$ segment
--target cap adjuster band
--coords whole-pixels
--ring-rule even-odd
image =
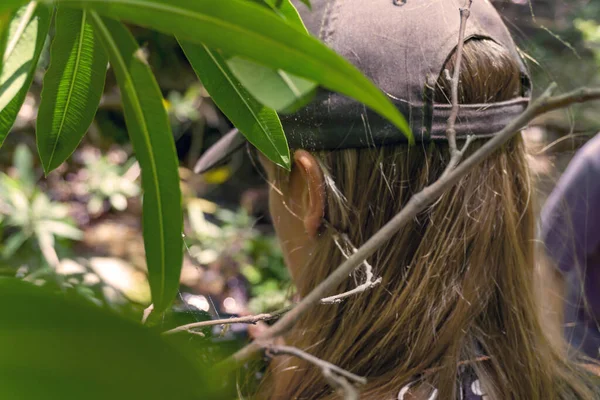
[[[476,138],[488,138],[500,131],[525,111],[530,102],[529,98],[519,97],[507,101],[490,103],[470,104],[460,104],[457,120],[455,127],[457,138],[465,138],[470,135]],[[433,116],[431,126],[431,140],[446,140],[445,132],[447,125],[447,121],[450,116],[452,109],[451,104],[434,104],[433,111]]]
[[[455,49],[461,20],[457,11],[462,5],[462,0],[421,0],[404,4],[400,8],[385,0],[312,0],[312,12],[304,8],[300,9],[306,28],[356,67],[387,95],[396,108],[403,114],[417,142],[447,141],[446,130],[452,108],[451,104],[435,102],[435,91],[439,76]],[[340,94],[320,89],[311,103],[294,114],[280,116],[290,149],[322,150],[329,151],[356,148],[368,148],[406,144],[408,140],[402,131],[385,119],[362,104]],[[455,127],[457,139],[464,139],[470,136],[481,139],[493,137],[525,111],[530,103],[531,85],[528,71],[501,17],[488,0],[473,2],[464,41],[472,39],[490,40],[505,48],[518,64],[521,72],[522,94],[508,101],[478,104],[460,104]],[[217,165],[245,140],[240,133],[232,131],[204,154],[198,164],[198,172]]]

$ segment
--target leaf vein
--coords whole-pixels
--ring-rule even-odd
[[[76,54],[76,58],[72,76],[71,77],[70,83],[65,104],[62,115],[61,120],[54,143],[51,155],[48,162],[48,166],[50,167],[52,163],[58,143],[60,139],[70,104],[72,95],[77,77],[79,72],[79,64],[80,66],[82,48],[85,34],[85,26],[87,18],[87,11],[83,9],[82,20],[80,30],[78,48]]]

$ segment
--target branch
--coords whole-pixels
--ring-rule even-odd
[[[232,324],[238,323],[251,324],[255,324],[261,321],[266,321],[278,318],[279,317],[289,311],[293,307],[289,306],[290,307],[285,307],[272,313],[268,313],[248,316],[224,319],[204,321],[192,323],[180,326],[164,332],[163,335],[168,335],[184,331],[195,333],[191,330],[210,326]]]
[[[321,304],[334,304],[339,303],[344,299],[351,296],[365,291],[381,283],[382,279],[381,277],[374,280],[373,268],[367,260],[363,260],[363,264],[365,269],[365,282],[353,289],[346,292],[321,299]],[[343,238],[347,246],[351,248],[353,254],[359,251],[353,246],[346,234],[335,234],[334,239],[336,245],[346,259],[350,258],[350,254],[340,245],[338,238]]]
[[[358,384],[366,384],[367,382],[366,378],[356,375],[333,364],[318,358],[297,348],[289,346],[264,344],[264,348],[268,355],[289,355],[297,357],[306,361],[320,368],[326,376],[328,375],[334,374],[338,376],[354,382]]]
[[[446,134],[450,149],[451,158],[448,166],[443,174],[446,174],[458,165],[472,139],[468,136],[467,141],[462,149],[458,150],[456,139],[455,123],[458,116],[459,110],[458,88],[460,79],[461,66],[467,21],[470,15],[470,9],[472,4],[472,0],[466,0],[466,8],[460,8],[460,23],[458,44],[456,52],[457,52],[453,76],[451,82],[451,96],[452,110],[447,122]]]
[[[143,325],[146,324],[147,321],[152,312],[153,312],[154,306],[155,305],[151,304],[146,308],[144,309],[142,318],[141,322]]]
[[[366,242],[349,258],[344,262],[275,324],[265,331],[260,338],[264,342],[279,336],[290,330],[300,317],[327,295],[345,279],[353,270],[359,266],[398,231],[414,218],[419,213],[431,204],[468,174],[470,170],[500,148],[518,132],[536,117],[546,112],[568,106],[575,103],[579,103],[595,100],[600,100],[600,89],[583,88],[557,97],[550,97],[557,86],[553,83],[538,99],[531,103],[525,111],[502,130],[498,132],[475,152],[454,169],[420,192],[412,196],[404,208]],[[220,364],[221,368],[234,368],[250,359],[260,352],[261,347],[256,341],[251,343]]]
[[[349,383],[348,380],[343,377],[334,374],[328,369],[323,369],[322,371],[323,375],[332,387],[336,388],[340,391],[343,396],[344,400],[359,400],[359,393],[356,387]]]

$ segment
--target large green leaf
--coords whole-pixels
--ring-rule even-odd
[[[182,201],[179,183],[178,162],[168,117],[163,105],[161,92],[140,48],[124,25],[113,20],[100,18],[95,12],[91,12],[90,16],[96,32],[103,43],[120,87],[126,123],[142,172],[142,183],[144,191],[143,206],[143,229],[149,280],[155,312],[162,312],[170,305],[178,290],[183,254],[182,225]]]
[[[299,29],[262,6],[243,0],[133,0],[60,0],[64,3],[95,8],[100,14],[148,27],[169,34],[176,35],[179,39],[197,43],[202,43],[213,49],[219,49],[231,54],[250,59],[275,69],[281,69],[296,75],[319,83],[328,88],[359,100],[395,124],[414,143],[412,135],[405,119],[386,96],[356,68],[314,37],[300,33]]]
[[[295,26],[299,28],[308,33],[304,24],[296,8],[292,3],[291,0],[253,0],[253,1],[265,4],[291,23]]]
[[[13,14],[9,11],[5,11],[0,13],[0,55],[3,55],[5,53],[6,43],[8,34],[9,23]],[[2,72],[3,66],[3,57],[0,57],[0,77]]]
[[[235,76],[256,99],[263,104],[279,111],[292,111],[304,105],[311,99],[315,92],[317,85],[313,82],[293,75],[281,70],[274,70],[252,61],[238,57],[234,57],[227,60],[227,64]]]
[[[290,157],[286,139],[279,119],[275,111],[260,104],[249,94],[231,72],[222,56],[218,53],[209,49],[202,45],[180,42],[182,48],[195,71],[215,103],[248,140],[259,149],[270,159],[275,163],[285,168],[290,169]]]
[[[303,106],[312,98],[316,91],[317,83],[301,78],[280,69],[276,70],[246,59],[235,57],[228,60],[228,64],[233,73],[250,93],[263,104],[279,111],[293,111]],[[278,6],[276,0],[260,0],[275,12],[305,34],[309,34],[298,12],[290,0],[282,0]]]
[[[0,13],[3,13],[7,11],[14,10],[27,3],[29,3],[29,0],[3,0],[1,1],[0,2]]]
[[[138,324],[119,317],[84,300],[74,294],[66,295],[52,292],[29,283],[10,278],[0,278],[0,398],[30,400],[35,399],[94,400],[117,399],[198,399],[215,398],[209,391],[207,376],[189,356],[190,346],[183,348],[167,342],[155,332]]]
[[[37,145],[44,169],[47,174],[67,159],[76,148],[92,122],[103,92],[108,60],[107,56],[89,20],[89,11],[60,7],[56,14],[56,32],[50,51],[50,65],[45,75],[37,121]]]
[[[34,73],[49,29],[51,17],[50,10],[45,6],[32,2],[17,11],[10,22],[9,31],[3,58],[3,67],[0,79],[0,145],[1,145],[13,124],[33,79]]]

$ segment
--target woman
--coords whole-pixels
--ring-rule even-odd
[[[600,398],[585,370],[567,359],[562,348],[552,348],[539,323],[534,295],[534,223],[532,191],[522,138],[518,136],[475,169],[450,191],[384,244],[357,273],[337,288],[337,293],[345,293],[365,282],[367,268],[373,275],[369,290],[315,307],[297,323],[284,341],[369,379],[361,390],[362,399],[478,399],[595,399]],[[411,196],[439,178],[450,159],[445,130],[451,107],[448,101],[459,33],[461,2],[452,0],[408,0],[395,6],[392,0],[311,1],[313,10],[303,16],[309,30],[356,65],[386,93],[408,119],[418,145],[408,146],[402,134],[359,104],[337,94],[323,93],[307,108],[283,121],[295,161],[290,173],[259,157],[271,183],[270,212],[299,296],[306,295],[356,249],[401,210]],[[475,138],[465,158],[527,107],[530,91],[528,75],[504,23],[488,1],[475,0],[467,26],[463,62],[460,73],[460,111],[456,128],[460,146],[469,134]],[[319,369],[295,358],[272,365],[262,395],[274,399],[324,399],[337,398]],[[239,142],[233,133],[207,152],[200,162],[200,169],[208,169]]]
[[[593,358],[600,359],[600,332],[599,328],[600,312],[600,241],[600,179],[600,135],[599,133],[577,152],[546,202],[541,215],[541,238],[548,255],[562,274],[566,284],[565,334],[571,345]]]

